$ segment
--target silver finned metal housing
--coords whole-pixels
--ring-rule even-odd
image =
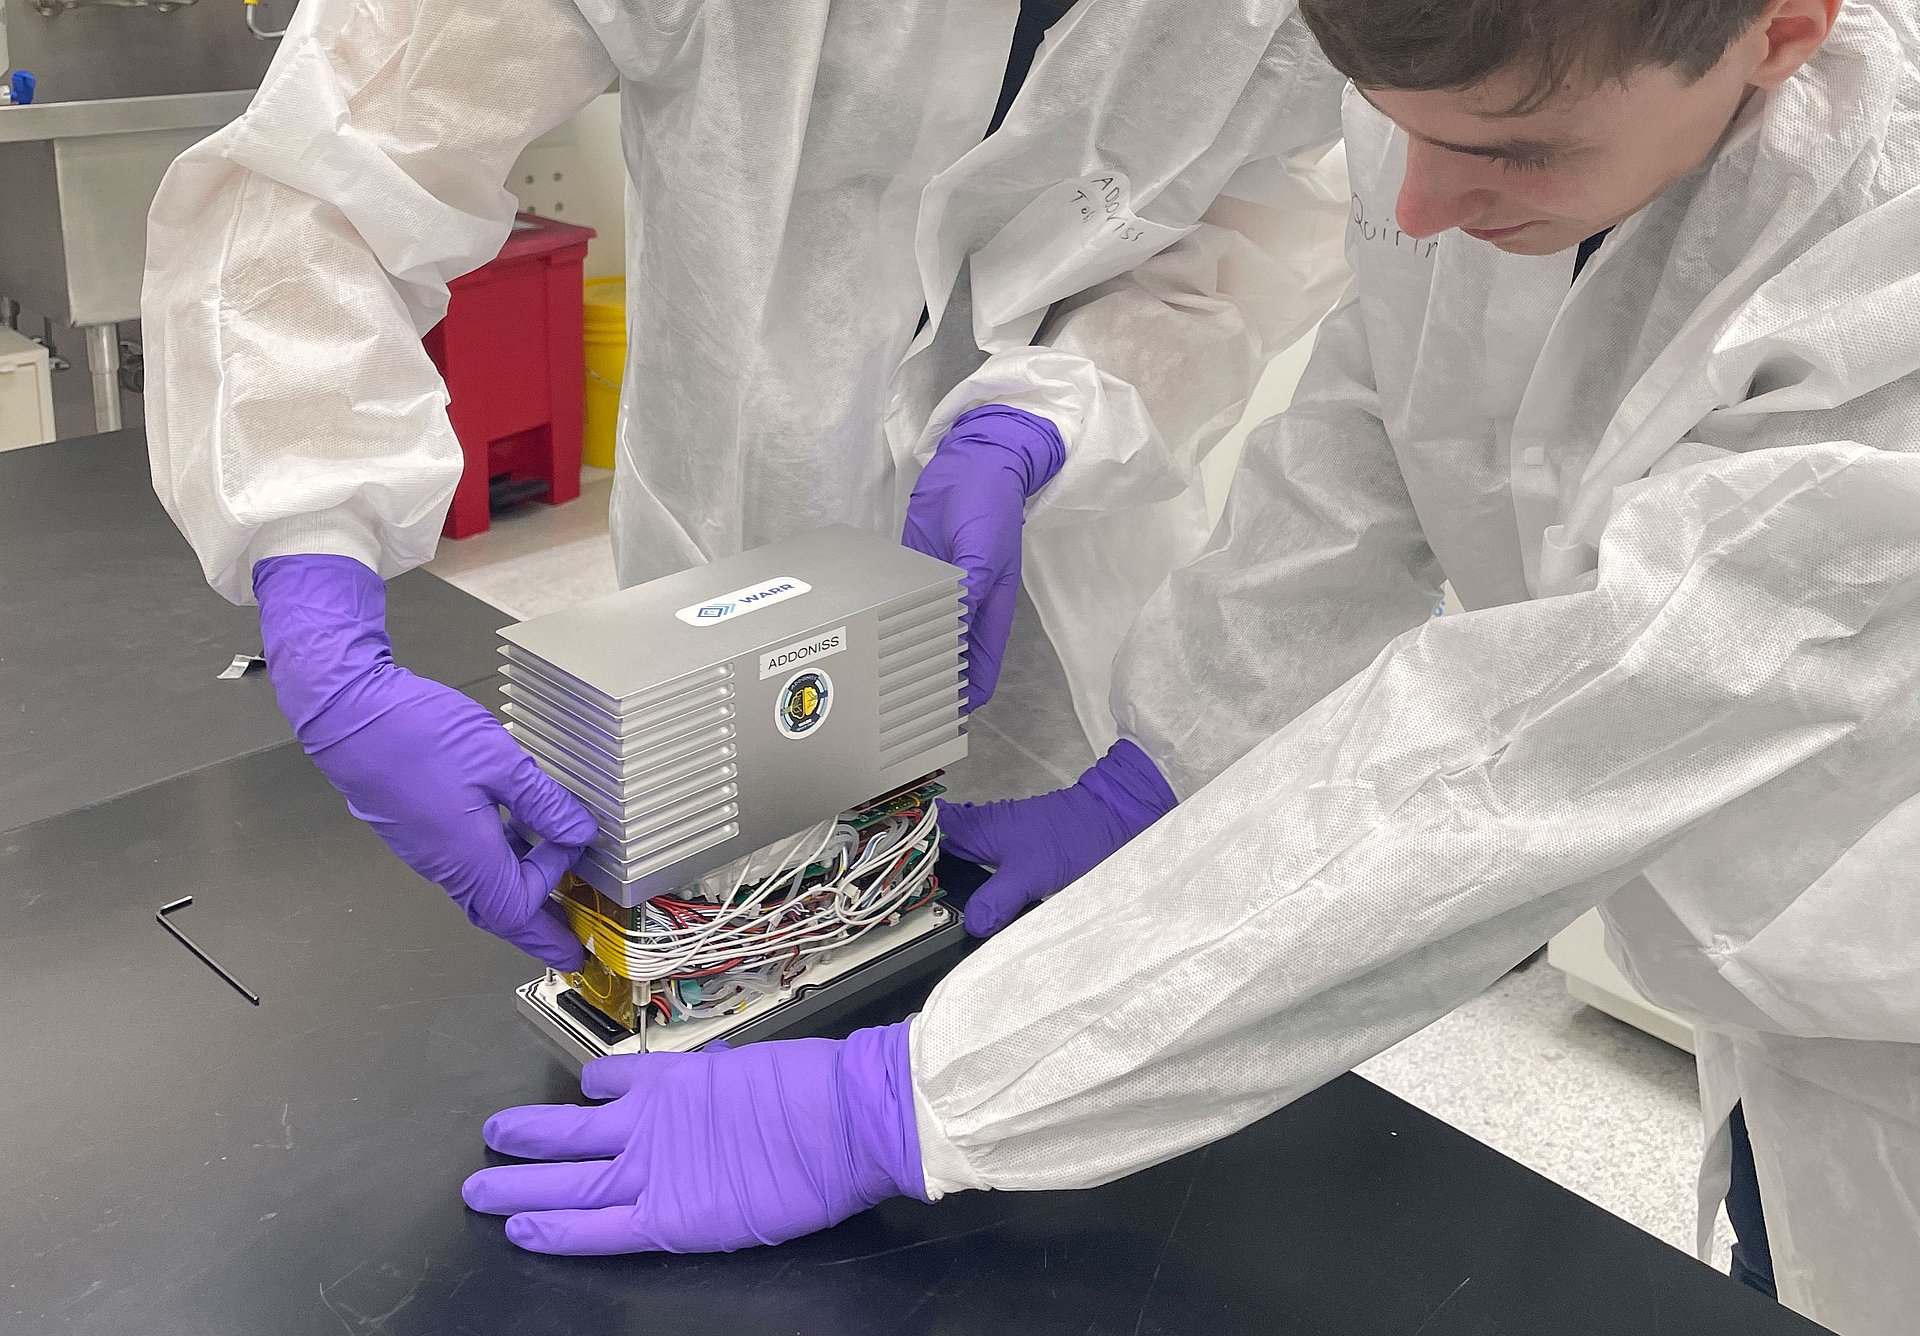
[[[831,526],[503,630],[508,727],[541,765],[593,810],[602,829],[574,871],[609,898],[629,907],[689,883],[706,873],[959,760],[967,749],[962,707],[962,570],[848,526]]]

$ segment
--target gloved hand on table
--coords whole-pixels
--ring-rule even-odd
[[[992,404],[963,413],[942,438],[911,494],[902,541],[906,546],[965,568],[968,629],[966,703],[969,712],[986,703],[995,688],[1017,601],[1021,569],[1021,544],[1026,502],[1056,475],[1066,459],[1062,438],[1052,423],[1025,411]]]
[[[587,1098],[613,1100],[600,1106],[550,1105],[510,1108],[487,1120],[484,1141],[497,1152],[548,1162],[488,1168],[467,1178],[461,1195],[471,1209],[507,1217],[506,1236],[529,1251],[569,1255],[604,1255],[645,1251],[714,1252],[777,1243],[826,1228],[894,1196],[927,1198],[912,1096],[908,1020],[837,1039],[782,1040],[698,1052],[611,1056],[587,1063],[580,1083]]]
[[[252,570],[268,667],[280,705],[305,750],[359,819],[368,822],[407,866],[446,889],[473,923],[558,969],[579,969],[584,950],[547,896],[597,831],[593,815],[536,764],[478,702],[396,665],[384,626],[385,585],[368,566],[344,556],[302,555],[262,559]],[[522,857],[511,846],[495,805],[503,805],[544,839]]]
[[[998,870],[971,895],[965,910],[966,928],[976,937],[987,937],[1005,927],[1025,906],[1052,895],[1079,879],[1174,807],[1178,799],[1147,755],[1131,742],[1122,739],[1068,788],[1024,799],[978,804],[939,804],[944,851]]]

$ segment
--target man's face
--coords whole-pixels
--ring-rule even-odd
[[[1627,219],[1706,159],[1741,106],[1752,64],[1738,42],[1725,60],[1696,81],[1669,67],[1644,67],[1625,82],[1561,91],[1545,105],[1522,116],[1509,112],[1529,90],[1525,75],[1499,75],[1469,89],[1420,92],[1362,89],[1363,95],[1408,135],[1408,168],[1396,208],[1399,227],[1419,238],[1456,228],[1512,254],[1543,255],[1559,252]]]

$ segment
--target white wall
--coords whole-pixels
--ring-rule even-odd
[[[624,272],[625,174],[620,144],[620,110],[618,93],[607,93],[596,99],[573,119],[530,145],[516,164],[508,184],[525,210],[594,228],[597,234],[585,262],[587,277],[617,276]]]

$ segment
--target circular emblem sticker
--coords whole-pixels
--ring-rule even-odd
[[[832,686],[827,674],[818,670],[805,670],[788,679],[776,699],[776,722],[782,734],[794,738],[803,737],[814,731],[828,716],[831,706]]]

